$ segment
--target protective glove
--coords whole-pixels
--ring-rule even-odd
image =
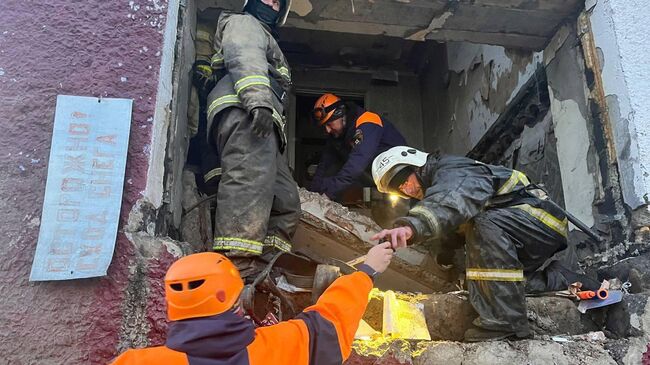
[[[269,108],[263,107],[256,107],[251,111],[252,119],[253,131],[258,137],[262,138],[266,138],[273,130],[273,116],[272,112]]]

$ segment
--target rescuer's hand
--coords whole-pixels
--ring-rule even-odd
[[[271,110],[265,107],[258,107],[251,110],[253,128],[253,132],[260,138],[264,138],[268,137],[273,130],[273,115]]]
[[[391,246],[390,242],[383,242],[371,248],[368,252],[365,259],[364,264],[369,265],[375,272],[381,273],[385,271],[389,265],[392,258],[394,252]]]
[[[383,230],[370,238],[373,240],[382,240],[388,236],[393,249],[397,249],[407,247],[407,241],[413,236],[413,232],[410,226],[403,226],[387,230]]]

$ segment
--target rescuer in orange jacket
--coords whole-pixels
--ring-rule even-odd
[[[317,364],[340,364],[349,357],[354,336],[367,304],[374,277],[388,267],[394,251],[390,243],[385,242],[370,249],[364,263],[358,266],[359,271],[339,278],[324,292],[316,304],[307,308],[294,319],[266,327],[255,328],[251,321],[243,317],[243,310],[238,300],[244,284],[236,268],[229,259],[220,254],[212,252],[193,254],[180,259],[169,268],[165,278],[165,288],[168,317],[171,321],[165,346],[128,350],[113,361],[112,365],[169,364],[209,365],[282,364],[300,365]]]

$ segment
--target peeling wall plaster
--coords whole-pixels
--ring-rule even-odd
[[[613,130],[624,200],[627,205],[634,209],[648,203],[648,194],[650,190],[650,112],[650,102],[650,64],[648,60],[650,53],[647,40],[650,9],[645,1],[637,0],[595,0],[590,18],[596,46],[602,55],[601,63],[603,84]]]
[[[589,226],[593,226],[595,222],[593,205],[599,191],[599,172],[597,168],[597,158],[589,132],[588,90],[585,77],[584,62],[579,51],[569,40],[577,37],[575,28],[566,25],[558,32],[545,51],[547,79],[555,132],[557,140],[557,150],[566,209]]]
[[[441,29],[449,18],[453,15],[453,12],[447,11],[440,15],[441,16],[434,17],[428,27],[424,29],[419,31],[408,37],[406,39],[410,40],[425,41],[428,34],[437,29]]]
[[[542,54],[509,50],[502,47],[462,42],[449,42],[447,46],[448,84],[443,90],[427,93],[423,90],[423,94],[427,94],[432,104],[436,98],[445,98],[448,102],[441,105],[442,109],[438,114],[436,119],[425,119],[427,126],[427,135],[433,137],[428,140],[427,149],[433,151],[438,150],[442,152],[463,155],[469,152],[480,140],[486,132],[506,109],[507,104],[516,96],[542,62]]]
[[[136,246],[123,234],[131,210],[145,188],[149,158],[147,145],[151,145],[157,93],[159,67],[164,46],[162,33],[166,23],[168,1],[148,0],[30,2],[15,0],[3,0],[0,6],[0,69],[0,115],[2,160],[0,164],[0,215],[0,235],[6,239],[0,258],[3,275],[0,285],[3,295],[0,305],[0,364],[106,364],[117,355],[117,348],[126,337],[140,342],[152,337],[139,331],[164,323],[164,312],[150,310],[146,305],[163,297],[162,277],[171,259],[159,256],[141,259]],[[28,281],[42,208],[57,94],[113,97],[134,99],[126,173],[117,243],[107,276],[92,279],[34,283]],[[146,272],[146,278],[136,275],[136,261]],[[130,296],[129,288],[135,288],[139,296]],[[128,312],[135,307],[143,310]]]
[[[592,210],[592,205],[595,194],[595,185],[583,182],[593,182],[593,176],[589,170],[586,162],[589,154],[590,142],[587,126],[587,121],[581,111],[577,102],[571,99],[563,100],[557,99],[550,88],[551,107],[557,143],[557,147],[566,208],[588,226],[593,226],[595,221]]]

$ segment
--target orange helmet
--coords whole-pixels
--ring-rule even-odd
[[[342,117],[345,112],[345,107],[343,101],[335,95],[330,93],[325,93],[315,103],[312,113],[312,120],[320,127],[331,120],[335,120]]]
[[[191,318],[204,317],[220,314],[232,308],[238,299],[244,286],[244,284],[236,267],[229,259],[220,254],[212,252],[204,252],[190,255],[182,258],[172,264],[165,277],[165,288],[168,319],[174,321]]]

